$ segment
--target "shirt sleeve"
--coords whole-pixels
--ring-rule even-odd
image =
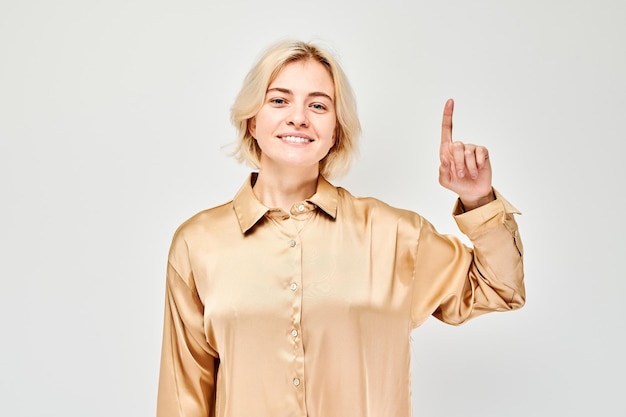
[[[454,211],[455,220],[460,229],[472,242],[472,248],[463,245],[457,237],[438,234],[430,223],[422,219],[416,258],[412,310],[412,321],[415,328],[432,315],[446,323],[456,325],[487,312],[512,310],[522,307],[525,302],[525,295],[523,263],[523,247],[514,215],[520,213],[494,189],[496,200],[465,213],[458,201]]]
[[[216,353],[207,342],[203,326],[203,306],[196,289],[185,242],[180,237],[175,237],[170,252],[167,270],[165,308],[163,331],[163,338],[157,404],[157,417],[213,417],[215,406],[215,381],[219,362]]]

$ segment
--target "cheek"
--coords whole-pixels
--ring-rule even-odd
[[[335,122],[332,126],[330,130],[331,130],[331,140],[333,147],[337,141],[337,139],[339,131],[339,127],[338,123]]]

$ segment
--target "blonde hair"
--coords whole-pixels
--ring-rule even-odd
[[[249,131],[249,123],[262,107],[268,87],[286,65],[297,61],[311,59],[321,63],[328,71],[334,83],[336,120],[335,143],[328,153],[320,162],[320,172],[325,178],[339,177],[347,172],[353,159],[358,151],[358,140],[361,130],[354,94],[346,76],[336,59],[327,51],[311,43],[292,40],[286,40],[274,44],[265,51],[247,75],[231,109],[231,120],[238,133],[236,145],[233,155],[238,161],[246,163],[256,169],[260,168],[261,150]]]

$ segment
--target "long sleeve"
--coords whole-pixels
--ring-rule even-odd
[[[171,250],[167,270],[165,308],[162,351],[157,406],[157,417],[213,417],[215,406],[215,382],[218,365],[217,353],[207,343],[203,326],[203,306],[199,298],[188,259],[186,245],[179,237],[175,237]]]
[[[468,248],[456,238],[438,234],[430,223],[423,219],[417,251],[412,319],[415,326],[419,325],[431,314],[444,322],[451,324],[459,324],[479,315],[493,311],[505,311],[519,308],[524,305],[525,297],[523,262],[523,249],[514,215],[519,212],[496,191],[496,200],[482,207],[463,213],[458,205],[454,210],[455,220],[460,229],[472,242],[473,248]]]

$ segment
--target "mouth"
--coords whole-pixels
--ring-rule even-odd
[[[313,142],[313,139],[307,137],[297,136],[285,135],[287,136],[278,136],[279,139],[285,142],[294,144],[307,143]]]

